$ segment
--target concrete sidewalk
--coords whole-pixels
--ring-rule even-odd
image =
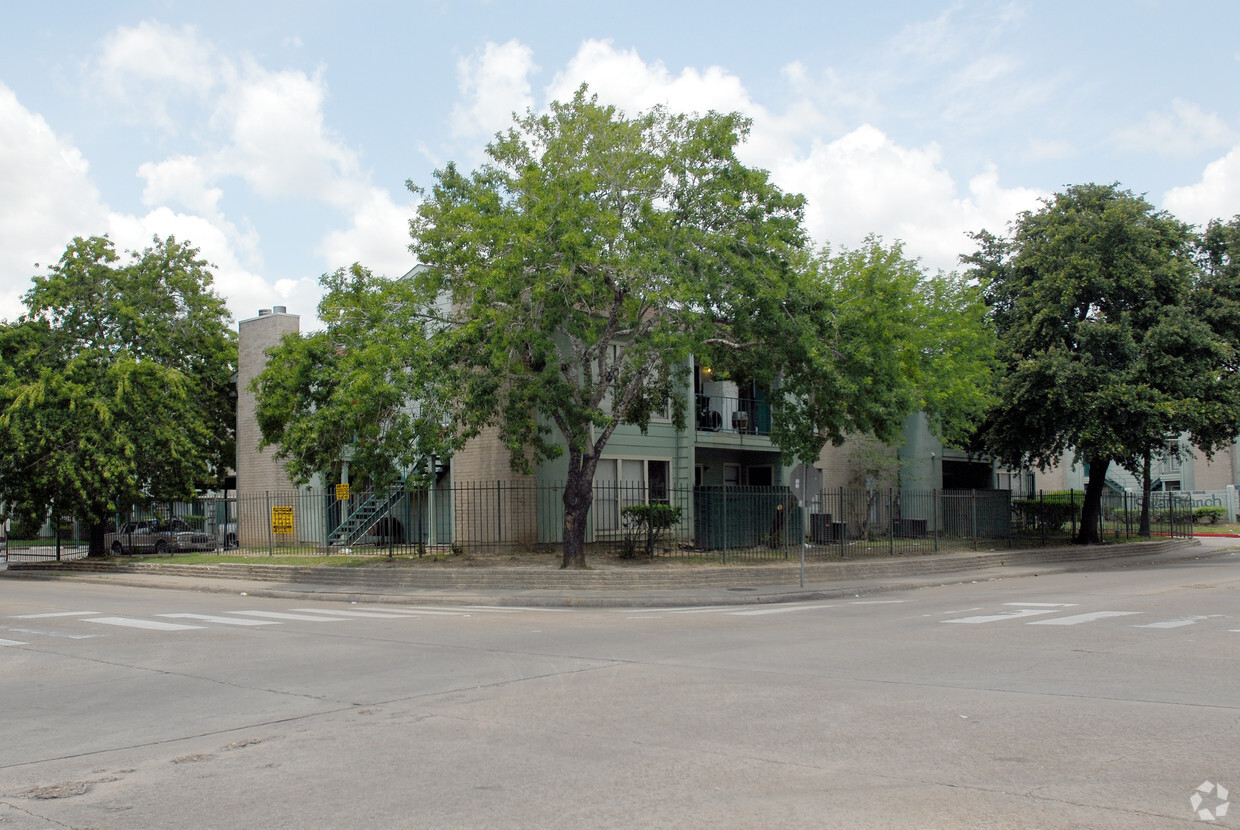
[[[884,592],[947,584],[1125,567],[1157,567],[1240,554],[1240,539],[1205,538],[1196,540],[1156,541],[1099,546],[995,551],[806,564],[803,585],[800,565],[648,567],[578,571],[499,567],[319,568],[255,564],[187,565],[144,563],[15,563],[0,572],[0,578],[62,579],[110,584],[293,599],[376,603],[546,607],[683,607],[793,602],[871,595]]]

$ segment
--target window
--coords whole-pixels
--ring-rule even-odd
[[[596,532],[615,532],[621,529],[621,510],[630,505],[650,503],[669,503],[670,461],[660,459],[600,459],[595,471],[594,526]]]
[[[608,415],[616,414],[614,410],[614,405],[616,388],[613,384],[606,389],[599,408]],[[607,355],[608,359],[607,368],[620,365],[624,358],[624,351],[622,346],[618,344],[613,344],[608,347]],[[652,421],[661,422],[672,421],[670,401],[665,401],[662,409],[655,409],[650,416]]]
[[[746,469],[747,481],[748,485],[753,486],[769,487],[773,485],[773,467],[769,466],[751,466]]]

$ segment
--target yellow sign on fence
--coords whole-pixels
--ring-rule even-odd
[[[272,532],[277,535],[282,534],[292,534],[294,531],[294,515],[292,506],[272,506],[271,513]]]
[[[350,497],[350,487],[349,483],[339,483],[335,485],[336,500],[341,501],[347,501]]]

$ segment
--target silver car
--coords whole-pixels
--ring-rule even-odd
[[[210,535],[193,529],[183,519],[175,518],[170,521],[151,519],[127,522],[118,532],[105,534],[105,547],[115,555],[145,553],[166,554],[175,552],[214,549],[215,541]]]

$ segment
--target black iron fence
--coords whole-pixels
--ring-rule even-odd
[[[586,528],[587,551],[609,555],[693,558],[725,562],[774,560],[805,555],[811,560],[1066,544],[1079,533],[1083,493],[1070,491],[1019,498],[1006,491],[829,490],[804,497],[786,487],[705,486],[682,488],[623,482],[596,485]],[[487,482],[419,490],[351,491],[276,491],[239,498],[205,498],[193,502],[148,504],[119,516],[106,544],[114,550],[144,552],[162,538],[161,552],[242,550],[251,553],[320,553],[421,554],[449,552],[490,555],[556,550],[563,540],[563,486]],[[1105,493],[1097,531],[1105,541],[1140,539],[1140,495]],[[1193,511],[1188,494],[1155,493],[1151,505],[1151,531],[1154,535],[1185,537],[1193,534]],[[80,529],[63,527],[59,547],[54,537],[8,540],[7,551],[11,558],[46,559],[85,555],[86,542]]]

